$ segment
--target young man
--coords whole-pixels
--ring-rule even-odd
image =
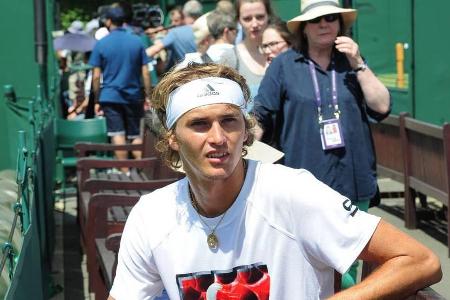
[[[147,65],[148,59],[140,39],[126,30],[123,26],[125,14],[122,8],[117,6],[111,6],[108,11],[106,17],[106,25],[110,33],[97,42],[90,57],[89,64],[93,66],[92,85],[96,104],[99,103],[106,118],[108,134],[115,145],[123,145],[129,140],[134,144],[143,143],[140,134],[140,121],[144,113],[144,98],[149,106],[149,95],[151,91],[151,84]],[[125,151],[116,151],[116,158],[125,159],[129,154]],[[145,95],[142,94],[141,79],[145,89]],[[133,153],[136,158],[140,158],[140,152]],[[100,77],[104,78],[101,86]],[[121,170],[125,172],[129,170],[125,169]]]
[[[152,299],[165,289],[170,299],[273,299],[364,299],[386,298],[401,299],[421,288],[439,281],[442,275],[438,258],[427,248],[375,216],[362,212],[347,199],[313,177],[308,171],[242,159],[245,149],[253,142],[252,122],[244,111],[250,93],[244,79],[229,67],[211,64],[188,66],[165,76],[153,92],[153,105],[166,129],[158,146],[164,159],[173,167],[183,167],[186,178],[143,197],[130,213],[122,238],[117,271],[109,299]],[[334,270],[344,273],[357,258],[377,263],[381,266],[360,284],[334,295]]]

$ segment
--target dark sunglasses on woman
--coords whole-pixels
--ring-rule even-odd
[[[313,23],[315,24],[320,22],[322,18],[324,18],[326,22],[330,23],[335,21],[338,20],[339,16],[339,14],[327,14],[329,15],[319,16],[319,17],[306,21],[309,23]]]

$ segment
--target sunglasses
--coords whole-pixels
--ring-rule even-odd
[[[334,21],[338,20],[339,16],[339,14],[327,14],[329,15],[319,16],[319,17],[306,21],[309,23],[317,24],[318,23],[322,20],[322,17],[328,23],[334,22]]]

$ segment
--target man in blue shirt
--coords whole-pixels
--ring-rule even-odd
[[[183,7],[184,21],[186,25],[180,26],[170,30],[166,36],[161,40],[154,41],[154,45],[146,49],[146,52],[148,56],[152,57],[164,49],[171,51],[166,66],[166,70],[170,69],[173,66],[184,59],[186,53],[192,53],[197,51],[195,43],[195,39],[192,27],[192,25],[196,19],[202,15],[202,5],[196,0],[189,0]]]
[[[128,138],[134,144],[141,143],[140,132],[140,121],[143,116],[145,99],[147,105],[151,104],[149,100],[151,89],[148,67],[147,68],[148,59],[141,41],[138,37],[128,32],[122,27],[125,15],[121,7],[111,7],[107,14],[106,26],[110,32],[108,36],[98,41],[90,57],[89,64],[93,66],[93,90],[96,104],[100,103],[101,108],[106,118],[108,132],[113,144],[125,144]],[[126,159],[128,154],[124,151],[116,151],[116,157],[120,159]],[[142,92],[141,75],[145,89],[145,98]],[[100,79],[102,75],[103,81],[100,91]],[[138,159],[139,153],[133,153]],[[100,109],[97,104],[96,111]],[[123,169],[124,173],[129,170]]]

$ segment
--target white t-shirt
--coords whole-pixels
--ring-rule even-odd
[[[281,165],[264,164],[250,160],[244,184],[234,204],[230,207],[216,231],[220,244],[217,251],[210,250],[206,241],[210,229],[203,225],[191,204],[188,192],[188,182],[186,178],[142,197],[131,213],[127,221],[120,246],[118,267],[111,294],[116,299],[153,299],[164,287],[171,299],[198,299],[199,295],[216,294],[217,299],[240,299],[253,293],[261,299],[323,299],[333,294],[334,268],[343,274],[356,259],[371,237],[380,219],[360,211],[344,197],[316,179],[306,170],[289,168]],[[221,216],[214,218],[203,218],[212,229],[219,221]],[[233,295],[241,298],[227,298]]]

